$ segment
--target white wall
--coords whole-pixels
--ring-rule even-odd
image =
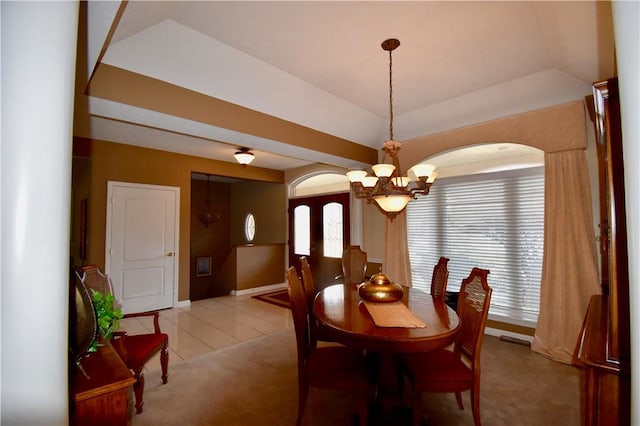
[[[3,2],[1,4],[2,60],[2,138],[0,147],[1,183],[0,201],[2,208],[0,235],[1,303],[1,423],[9,425],[64,425],[68,423],[68,399],[67,376],[68,343],[67,339],[69,286],[69,219],[73,102],[78,12],[78,2]]]
[[[626,203],[630,286],[631,340],[631,359],[636,361],[640,359],[640,340],[637,335],[640,330],[640,266],[637,261],[640,257],[640,141],[640,65],[640,28],[640,2],[636,1],[627,2],[621,1],[613,1],[613,12],[621,111],[623,150],[625,174]],[[631,425],[640,425],[640,368],[632,362]]]

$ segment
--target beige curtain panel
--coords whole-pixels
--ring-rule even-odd
[[[580,330],[590,297],[601,292],[598,275],[595,236],[593,226],[591,197],[588,173],[584,149],[545,154],[545,201],[544,248],[540,302],[540,310],[532,350],[560,362],[571,363]]]

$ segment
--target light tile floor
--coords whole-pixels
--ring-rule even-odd
[[[229,295],[192,302],[189,307],[168,309],[160,311],[160,329],[169,336],[169,366],[200,356],[206,353],[288,328],[293,328],[291,310],[257,300],[250,295],[236,296]],[[121,321],[120,329],[130,334],[146,333],[153,330],[153,322],[151,318],[128,318]],[[145,372],[160,369],[159,353],[145,367]]]

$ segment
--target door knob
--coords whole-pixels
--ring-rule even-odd
[[[168,252],[166,255],[166,256],[171,257],[173,256],[173,252]]]

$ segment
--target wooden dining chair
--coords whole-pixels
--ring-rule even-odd
[[[310,309],[312,304],[316,293],[316,289],[310,265],[308,260],[306,256],[301,256],[300,259],[302,278],[303,288],[304,286],[305,297],[308,303]]]
[[[123,318],[146,317],[153,317],[154,333],[129,335],[124,332],[114,334],[113,345],[116,350],[127,366],[133,373],[136,379],[134,386],[136,414],[143,412],[143,394],[145,381],[143,371],[145,364],[159,352],[162,374],[162,381],[165,385],[168,380],[168,335],[161,332],[159,324],[159,316],[157,311],[125,314]],[[101,272],[96,265],[87,265],[79,268],[76,272],[87,289],[92,289],[105,294],[114,294],[110,278]]]
[[[359,424],[363,426],[367,424],[369,398],[373,397],[374,387],[367,379],[363,351],[345,346],[336,346],[316,347],[312,344],[309,332],[309,310],[303,286],[299,278],[295,267],[291,266],[287,272],[289,286],[288,290],[296,337],[298,360],[298,409],[296,425],[301,424],[310,387],[342,391],[355,394],[358,399],[358,410]]]
[[[342,277],[344,285],[353,284],[359,284],[365,279],[367,266],[367,253],[362,250],[359,245],[350,245],[343,251],[342,258]]]
[[[302,278],[302,282],[304,290],[305,298],[307,302],[309,319],[309,329],[311,345],[315,347],[317,344],[318,340],[323,340],[320,335],[315,317],[312,310],[312,306],[316,291],[315,285],[310,265],[307,258],[303,255],[300,259]]]
[[[447,265],[450,258],[444,257],[440,257],[438,263],[434,267],[432,275],[430,292],[433,298],[444,302],[445,298],[449,272]]]
[[[313,346],[316,346],[318,341],[327,342],[332,342],[334,340],[324,335],[322,331],[318,326],[317,322],[312,309],[314,299],[316,294],[316,290],[310,265],[306,256],[301,256],[300,260],[302,276],[302,282],[305,293],[305,297],[308,303],[310,337]]]
[[[411,386],[412,391],[414,426],[419,426],[421,419],[421,394],[427,392],[455,392],[459,408],[463,409],[461,391],[470,390],[473,416],[475,425],[481,426],[479,402],[480,398],[480,354],[492,291],[487,282],[488,269],[473,268],[470,275],[462,281],[457,311],[461,324],[461,328],[456,337],[453,351],[442,349],[428,352],[402,355],[400,365]]]

